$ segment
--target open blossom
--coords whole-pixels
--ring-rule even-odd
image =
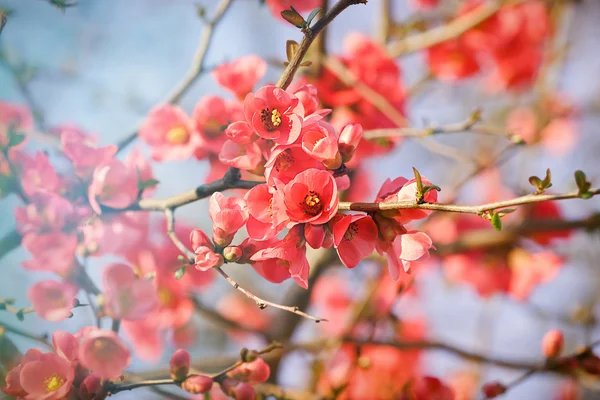
[[[120,337],[114,331],[103,330],[95,328],[84,334],[79,347],[79,359],[82,365],[90,370],[95,374],[104,379],[114,379],[120,376],[125,368],[130,364],[131,358],[130,351]]]
[[[246,362],[241,365],[228,373],[227,375],[232,378],[242,381],[246,382],[252,385],[265,382],[269,378],[270,372],[270,367],[262,358],[258,357],[256,360],[250,362]]]
[[[274,140],[277,144],[289,144],[295,142],[301,134],[302,122],[301,117],[304,113],[303,107],[298,98],[280,88],[270,85],[261,88],[255,93],[249,93],[244,100],[244,112],[246,120],[261,138]]]
[[[310,266],[306,257],[306,249],[305,242],[302,236],[302,226],[298,225],[291,229],[283,240],[275,242],[274,246],[258,250],[250,259],[256,262],[269,262],[261,264],[259,269],[256,265],[253,265],[258,272],[264,271],[264,278],[269,279],[271,269],[275,269],[283,272],[289,270],[289,276],[295,280],[301,287],[308,288],[308,279]]]
[[[212,195],[209,202],[209,214],[213,224],[213,240],[215,244],[221,247],[229,245],[237,232],[247,221],[249,216],[245,200],[241,198],[233,197],[226,198],[222,193],[218,192]]]
[[[64,320],[72,315],[71,310],[76,304],[76,296],[78,288],[67,282],[62,282],[54,280],[45,280],[35,284],[28,290],[28,297],[35,311],[40,317],[53,322]]]
[[[31,196],[36,193],[41,192],[45,192],[58,193],[63,186],[62,180],[58,175],[55,169],[49,160],[47,155],[43,152],[39,152],[33,157],[24,156],[20,166],[22,169],[21,183],[23,190],[27,196]]]
[[[298,144],[286,146],[276,146],[271,149],[270,155],[265,165],[265,176],[268,184],[273,185],[276,179],[284,184],[286,184],[293,179],[300,173],[308,169],[325,169],[323,163],[313,157],[308,153]]]
[[[320,0],[266,0],[267,5],[274,16],[281,19],[281,11],[288,9],[292,6],[299,12],[307,11],[311,11],[316,8],[321,6]]]
[[[254,87],[265,74],[267,69],[267,65],[265,61],[256,55],[247,55],[228,63],[224,63],[215,68],[211,71],[211,75],[217,83],[234,94],[240,99],[243,99]]]
[[[339,201],[335,180],[329,172],[322,170],[314,169],[310,169],[300,173],[291,181],[287,184],[283,190],[284,201],[287,214],[291,221],[297,223],[301,223],[322,224],[328,222],[337,213]]]
[[[155,288],[151,280],[145,279],[138,279],[135,274],[132,268],[125,264],[116,263],[110,265],[105,268],[103,277],[104,283],[104,287],[107,298],[107,312],[111,317],[119,319],[135,320],[145,318],[158,307],[158,297]]]
[[[336,169],[340,167],[342,163],[342,158],[339,152],[337,143],[338,139],[333,126],[325,122],[321,122],[304,130],[302,138],[302,149],[313,158],[320,161],[329,169]]]
[[[460,38],[443,42],[427,49],[427,61],[432,74],[439,79],[445,81],[454,81],[473,76],[478,73],[480,68],[474,51],[466,46]]]
[[[246,193],[245,198],[249,214],[246,226],[249,237],[256,240],[266,240],[272,238],[284,229],[289,220],[285,211],[281,192],[272,188],[265,184],[261,184],[256,186]]]
[[[257,169],[263,160],[262,152],[260,146],[255,142],[244,144],[237,143],[231,140],[227,140],[224,144],[219,155],[219,161],[225,165],[243,170],[251,171]]]
[[[209,96],[203,96],[195,105],[192,116],[195,131],[199,134],[202,140],[202,145],[196,149],[195,153],[196,159],[203,159],[218,155],[227,138],[224,132],[230,121],[238,121],[244,118],[243,108],[239,102],[235,101],[226,100],[221,97],[211,95]]]
[[[258,138],[253,129],[246,121],[238,121],[229,125],[225,130],[225,134],[229,139],[235,143],[240,144],[248,144],[257,140]]]
[[[299,99],[303,106],[304,110],[304,117],[310,116],[316,112],[321,112],[324,110],[319,110],[320,102],[317,89],[314,85],[310,84],[305,84],[300,87],[292,93]]]
[[[177,160],[184,160],[193,156],[197,148],[202,145],[202,140],[199,134],[195,129],[193,120],[178,106],[164,104],[157,106],[151,110],[146,120],[140,128],[139,133],[140,138],[152,147],[152,155],[153,159],[158,161]]]
[[[29,198],[29,203],[22,207],[15,208],[15,217],[17,224],[17,230],[22,235],[30,233],[40,233],[63,230],[70,231],[79,223],[80,217],[72,202],[59,195],[51,193],[38,193]]]
[[[63,277],[67,277],[72,270],[75,259],[75,253],[77,246],[77,237],[73,234],[68,234],[58,231],[55,231],[43,234],[28,234],[23,237],[22,244],[32,255],[34,259],[23,262],[23,266],[27,269],[35,271],[44,271],[53,272]]]
[[[24,105],[19,105],[3,101],[0,101],[0,146],[6,146],[8,143],[8,136],[7,138],[8,127],[12,125],[13,128],[18,130],[29,129],[33,126],[33,117],[29,109]]]
[[[388,264],[388,269],[392,278],[395,280],[399,279],[401,270],[409,273],[412,262],[424,261],[429,258],[429,249],[433,247],[431,238],[423,232],[415,231],[407,231],[404,233],[396,233],[392,240],[379,238],[376,247],[377,251],[382,255],[386,253]]]
[[[102,214],[101,205],[118,209],[125,208],[135,202],[138,196],[138,187],[137,189],[138,178],[136,170],[127,166],[116,158],[107,163],[99,166],[95,170],[93,176],[93,180],[88,189],[88,196],[92,209],[98,214]]]
[[[343,264],[349,268],[354,268],[360,261],[368,256],[374,251],[378,234],[377,226],[370,216],[352,215],[344,215],[346,216],[337,217],[331,222],[333,229],[334,243],[339,257]]]
[[[71,161],[78,175],[85,178],[89,178],[92,174],[97,166],[108,162],[113,158],[117,151],[117,146],[113,145],[98,147],[95,140],[92,136],[86,134],[77,128],[72,126],[65,126],[60,128],[60,134],[63,152]]]
[[[402,177],[399,177],[394,180],[387,179],[382,186],[378,194],[376,201],[389,202],[414,201],[416,198],[417,188],[416,179],[408,180]],[[406,209],[404,210],[398,210],[393,212],[395,219],[403,225],[413,220],[422,219],[429,215],[432,211],[417,209]],[[433,203],[437,202],[437,190],[429,190],[424,197],[424,202]],[[422,176],[422,182],[423,186],[433,185],[430,181]]]

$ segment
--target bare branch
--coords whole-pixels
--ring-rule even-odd
[[[5,11],[4,10],[0,10],[0,34],[1,34],[3,29],[6,24],[8,19]]]

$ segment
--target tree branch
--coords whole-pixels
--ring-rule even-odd
[[[339,202],[339,211],[353,211],[372,212],[388,210],[415,209],[420,209],[461,213],[477,214],[480,215],[488,211],[522,205],[556,200],[573,199],[581,198],[578,191],[568,192],[570,193],[558,194],[542,194],[538,195],[534,194],[527,195],[508,200],[473,206],[435,203],[418,203],[416,200],[385,203],[361,203]],[[594,196],[600,194],[600,189],[590,189],[590,193]]]
[[[291,83],[294,76],[301,64],[312,43],[320,32],[330,23],[343,11],[351,5],[362,4],[366,4],[368,0],[341,0],[328,10],[326,14],[311,27],[303,28],[304,36],[298,48],[277,83],[278,88],[286,89]]]
[[[204,62],[206,55],[210,47],[215,28],[218,24],[231,4],[231,0],[221,0],[218,5],[212,20],[208,22],[202,32],[199,44],[194,55],[192,63],[186,75],[171,91],[162,102],[167,103],[174,104],[178,103],[181,98],[190,88],[196,80],[205,69]],[[140,122],[134,132],[129,135],[117,143],[118,151],[121,151],[134,141],[138,134],[138,130],[141,123]]]
[[[1,34],[3,29],[6,24],[8,19],[5,11],[4,10],[0,10],[0,34]]]

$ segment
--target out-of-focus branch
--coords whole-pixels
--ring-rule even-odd
[[[3,322],[0,322],[0,333],[7,332],[26,338],[27,338],[40,343],[48,347],[52,347],[51,343],[48,340],[47,336],[43,335],[36,335],[23,330],[22,329],[16,328]]]
[[[186,75],[171,91],[162,102],[174,104],[178,103],[181,98],[190,88],[204,70],[204,61],[211,44],[215,28],[220,21],[231,4],[231,0],[221,0],[217,6],[215,13],[212,20],[208,21],[202,32],[200,40],[191,65]],[[121,151],[134,141],[138,134],[138,127],[130,134],[117,143],[118,151]]]
[[[4,10],[0,10],[0,34],[1,34],[3,29],[6,24],[8,19],[5,11]]]
[[[380,17],[378,20],[376,35],[377,33],[377,39],[381,44],[385,45],[389,39],[392,31],[393,22],[392,17],[392,0],[382,0],[380,8]]]
[[[0,240],[0,260],[9,253],[20,246],[21,242],[21,236],[16,230],[12,230],[3,236]]]
[[[481,215],[489,211],[515,206],[557,200],[574,199],[581,198],[579,191],[574,191],[561,194],[542,194],[538,195],[534,194],[527,195],[508,200],[501,201],[480,205],[471,206],[467,205],[444,204],[436,203],[419,203],[416,201],[405,201],[385,203],[357,203],[343,202],[339,203],[339,211],[353,211],[372,212],[388,210],[413,209],[420,209],[461,213],[477,214]],[[589,189],[591,196],[595,196],[600,194],[600,189]]]
[[[316,322],[327,321],[327,320],[310,315],[302,311],[296,306],[286,306],[265,300],[255,295],[241,286],[235,281],[220,267],[216,267],[215,270],[235,289],[241,292],[247,297],[255,302],[260,309],[264,309],[268,306],[289,312],[314,321]],[[165,214],[167,221],[167,233],[169,237],[178,249],[188,260],[190,264],[194,264],[195,254],[185,246],[177,236],[174,229],[175,220],[173,210],[169,208],[165,210]]]
[[[3,310],[15,315],[18,319],[22,320],[25,313],[26,314],[35,312],[34,307],[18,308],[13,306],[14,302],[14,299],[10,299],[0,298],[0,310]]]
[[[311,27],[307,27],[303,28],[304,36],[298,48],[277,83],[278,87],[285,89],[290,85],[295,75],[311,45],[319,33],[343,11],[351,5],[362,4],[366,4],[368,0],[340,0],[328,10],[326,14]]]

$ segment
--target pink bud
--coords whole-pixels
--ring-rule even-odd
[[[252,385],[264,382],[267,380],[270,374],[270,367],[262,358],[258,357],[258,358],[251,362],[247,362],[243,364],[229,373],[228,375],[232,378],[252,384]]]
[[[564,337],[562,332],[558,329],[554,329],[547,332],[544,336],[542,340],[542,353],[548,358],[554,358],[560,356],[563,349],[564,341]]]
[[[226,378],[222,384],[222,388],[225,393],[230,396],[237,400],[255,400],[255,393],[254,389],[250,385],[231,378]]]
[[[494,398],[505,393],[506,391],[506,387],[502,384],[500,382],[494,381],[496,382],[491,382],[484,384],[482,390],[487,399],[488,398]]]
[[[196,251],[197,248],[202,246],[207,247],[212,247],[210,240],[206,234],[203,231],[196,229],[190,232],[190,240],[192,247],[192,251]]]
[[[227,246],[223,251],[223,255],[224,259],[228,262],[237,262],[241,258],[243,253],[241,248],[237,246]]]
[[[338,141],[338,148],[342,156],[344,162],[348,162],[352,157],[362,137],[363,131],[363,127],[359,124],[349,124],[344,127],[340,133]]]
[[[79,387],[79,398],[83,400],[104,400],[107,396],[107,394],[103,387],[101,378],[96,375],[91,374],[87,376],[82,382]]]
[[[170,360],[170,370],[171,378],[175,381],[181,381],[185,379],[188,375],[190,367],[190,354],[186,351],[182,349],[178,349],[178,350],[174,352]]]
[[[213,383],[213,379],[207,376],[201,375],[190,375],[181,385],[182,389],[190,393],[195,394],[205,393],[209,391],[212,387]]]

